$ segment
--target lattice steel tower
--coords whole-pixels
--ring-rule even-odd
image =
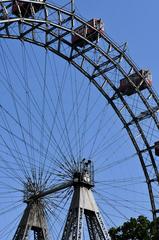
[[[90,239],[92,240],[96,240],[98,239],[102,240],[106,240],[110,239],[97,206],[92,192],[92,188],[94,185],[94,173],[92,165],[90,160],[86,161],[87,160],[83,160],[81,163],[80,167],[80,171],[75,173],[74,176],[74,192],[72,200],[68,214],[62,238],[62,240],[66,240],[70,239],[75,240],[81,240],[82,238],[83,221],[85,216],[88,229]]]
[[[93,194],[92,189],[94,186],[94,172],[92,162],[84,159],[80,164],[79,169],[74,173],[73,177],[73,181],[65,182],[61,184],[55,186],[47,191],[40,192],[35,184],[30,181],[26,185],[24,201],[27,205],[21,220],[14,236],[12,240],[27,240],[31,231],[33,231],[34,240],[49,240],[49,236],[48,231],[47,222],[45,214],[45,196],[49,195],[66,188],[72,186],[74,187],[74,191],[63,233],[61,240],[83,240],[83,233],[84,223],[86,223],[90,240],[110,240],[110,238],[101,216],[95,200]]]

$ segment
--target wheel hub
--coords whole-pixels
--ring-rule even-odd
[[[83,186],[89,188],[95,187],[94,186],[94,170],[92,161],[90,160],[83,159],[80,163],[79,168],[79,170],[75,172],[73,176],[74,186],[81,186],[81,187]]]

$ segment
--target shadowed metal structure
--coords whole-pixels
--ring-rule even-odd
[[[84,216],[86,219],[86,221],[88,229],[90,240],[95,240],[99,239],[104,240],[110,240],[110,238],[106,229],[103,221],[95,201],[94,196],[93,198],[92,188],[94,185],[93,178],[91,168],[92,170],[91,161],[85,161],[85,160],[81,162],[81,167],[80,172],[76,172],[74,176],[74,192],[70,208],[68,214],[62,238],[62,240],[66,240],[70,239],[79,240],[83,239],[83,232]]]
[[[26,50],[23,43],[39,46],[47,52],[56,54],[79,71],[88,81],[104,100],[104,105],[110,106],[118,119],[131,142],[140,163],[147,187],[151,206],[149,210],[152,214],[154,221],[159,215],[159,203],[158,192],[159,174],[155,151],[155,145],[158,141],[159,119],[159,98],[151,86],[151,81],[146,81],[143,73],[148,71],[141,71],[126,54],[126,44],[118,46],[104,33],[104,29],[98,29],[100,20],[94,19],[88,22],[76,15],[74,11],[74,1],[71,1],[71,9],[60,7],[46,1],[24,0],[0,0],[0,34],[1,42],[8,40],[15,40],[23,46],[22,56]],[[7,152],[7,157],[11,156],[12,161],[5,162],[2,168],[6,170],[4,179],[11,173],[16,173],[21,170],[24,174],[25,180],[21,179],[21,174],[18,180],[23,184],[24,188],[16,191],[24,193],[24,202],[27,206],[23,212],[15,234],[12,240],[26,240],[32,232],[35,240],[46,240],[50,239],[48,227],[48,218],[46,211],[54,211],[54,207],[58,208],[58,203],[48,209],[47,200],[63,190],[71,189],[73,195],[68,212],[67,217],[62,235],[56,235],[57,239],[68,240],[81,240],[85,225],[87,225],[88,235],[91,240],[108,240],[109,237],[98,208],[94,196],[94,177],[91,161],[82,160],[85,155],[73,158],[71,142],[69,138],[59,140],[59,145],[53,133],[53,126],[47,125],[50,120],[45,114],[46,106],[51,109],[54,103],[52,98],[47,106],[46,93],[50,86],[46,86],[46,66],[41,78],[45,81],[39,84],[42,93],[39,98],[36,86],[30,91],[32,76],[29,76],[29,85],[25,78],[27,74],[27,66],[22,75],[22,87],[18,86],[20,81],[16,81],[16,91],[5,75],[9,75],[6,65],[8,58],[4,51],[1,47],[2,61],[6,73],[2,77],[6,91],[13,101],[14,108],[12,112],[7,96],[8,109],[3,102],[0,106],[1,112],[1,144],[3,152]],[[61,177],[61,171],[66,169],[65,177],[66,181],[62,178],[61,183],[51,184],[58,179],[52,179],[50,185],[46,183],[53,177],[52,170],[53,154],[60,152],[58,157],[64,161],[60,163],[56,158],[54,162],[59,166],[57,175]],[[68,133],[67,119],[63,119],[64,124],[56,129],[57,139],[60,134],[65,137],[65,133]],[[50,165],[46,167],[49,145],[52,139],[54,151],[50,158]],[[64,146],[65,141],[68,145],[67,154],[63,154],[59,146],[60,144]],[[22,105],[24,96],[15,95],[18,91],[26,94],[26,104]],[[11,63],[15,82],[18,78],[13,63]],[[32,153],[37,151],[36,143],[38,145],[39,163]],[[26,149],[23,155],[18,150],[18,144]],[[75,105],[80,108],[79,101],[71,106],[73,110]],[[63,94],[58,84],[59,89],[57,98]],[[71,137],[79,134],[80,126]],[[77,119],[77,125],[87,121],[87,117],[79,123]],[[75,86],[72,92],[76,92],[78,97],[78,91]],[[86,113],[90,95],[88,97],[86,104]],[[106,139],[103,134],[101,146]],[[74,115],[80,115],[78,108]],[[24,155],[28,156],[28,162],[26,163]],[[120,85],[121,79],[124,84],[122,89]],[[59,115],[64,112],[62,105]],[[28,174],[27,163],[31,170]],[[13,164],[9,170],[7,164]],[[20,169],[14,169],[16,163]],[[58,115],[55,107],[54,116]],[[35,116],[40,115],[38,122]],[[20,133],[16,136],[17,127]],[[42,150],[45,144],[45,155]],[[82,133],[81,144],[83,137],[86,133]],[[43,169],[47,170],[45,177]],[[37,69],[41,73],[41,66]],[[92,146],[96,141],[96,135],[94,140]],[[133,81],[134,75],[137,81]],[[97,119],[93,119],[92,125]],[[106,128],[106,122],[102,130]],[[94,126],[90,129],[94,132]],[[33,134],[37,133],[37,139]],[[57,100],[58,105],[62,102]],[[33,108],[35,113],[30,112]],[[28,119],[22,118],[27,115]],[[6,120],[10,121],[10,126]],[[40,136],[42,140],[39,144]],[[35,131],[31,132],[33,127]],[[45,127],[47,131],[44,134]]]
[[[14,237],[13,236],[13,240],[24,240],[28,238],[30,231],[33,231],[34,233],[34,239],[37,240],[46,240],[50,239],[48,237],[47,227],[45,217],[44,208],[40,202],[38,203],[39,202],[35,203],[28,204],[25,210],[22,218],[20,222]]]
[[[47,240],[49,239],[47,223],[45,217],[45,205],[43,202],[44,197],[66,188],[70,186],[74,186],[74,192],[68,214],[63,233],[62,240],[83,240],[83,232],[84,217],[85,217],[88,229],[89,236],[90,240],[110,240],[110,238],[103,221],[98,208],[92,192],[92,187],[94,187],[94,175],[92,164],[90,160],[84,160],[80,164],[78,171],[74,173],[74,177],[72,182],[66,182],[59,185],[55,186],[48,191],[41,193],[37,192],[36,188],[33,188],[34,184],[29,181],[27,187],[26,191],[27,199],[25,195],[25,201],[27,205],[14,237],[13,236],[13,240],[25,240],[29,236],[29,232],[33,230],[34,240]]]

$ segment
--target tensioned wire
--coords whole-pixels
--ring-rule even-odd
[[[87,113],[85,120],[87,118],[88,114],[88,107],[86,113],[87,111]],[[27,149],[26,152],[26,156],[28,157],[27,153]],[[66,120],[63,121],[66,123]],[[24,139],[22,140],[26,142]],[[34,148],[35,147],[31,148],[34,149]],[[29,159],[28,163],[30,161]],[[77,105],[79,105],[78,103]],[[76,89],[76,91],[77,91],[77,90]],[[62,108],[63,108],[63,107],[62,106]],[[77,110],[76,109],[76,111],[77,111]],[[74,115],[75,115],[75,114],[74,113]],[[41,116],[41,115],[40,114],[40,116]],[[20,123],[19,124],[20,126]],[[24,133],[24,130],[23,131]],[[66,130],[66,132],[67,132],[67,131]],[[29,135],[30,135],[30,134],[29,133]],[[41,153],[41,152],[40,151],[40,153]],[[71,167],[71,166],[70,165],[70,167]]]

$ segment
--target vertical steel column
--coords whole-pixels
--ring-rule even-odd
[[[74,16],[75,11],[75,0],[71,0],[71,12]],[[74,26],[74,17],[73,15],[72,17],[72,23],[71,21],[72,26],[71,26],[73,30]]]

